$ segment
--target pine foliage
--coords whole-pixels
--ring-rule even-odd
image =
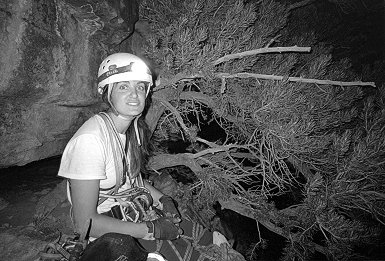
[[[174,96],[167,96],[168,108],[158,123],[157,133],[179,132],[192,143],[200,142],[200,121],[215,122],[226,132],[226,138],[216,141],[204,142],[193,158],[201,166],[201,171],[195,171],[196,181],[190,188],[195,194],[197,202],[205,205],[209,201],[233,199],[247,210],[243,213],[264,224],[275,226],[272,230],[286,237],[288,243],[284,251],[283,260],[308,260],[318,251],[331,259],[344,260],[358,256],[356,247],[375,242],[383,229],[385,218],[385,107],[380,95],[368,97],[361,86],[348,87],[288,81],[288,77],[345,81],[356,80],[349,69],[349,62],[345,60],[337,63],[332,59],[330,49],[318,43],[310,54],[291,52],[244,56],[216,64],[215,61],[224,56],[272,46],[276,36],[285,29],[290,14],[288,6],[271,0],[256,1],[218,0],[208,1],[142,0],[141,5],[141,19],[149,23],[153,33],[148,36],[148,44],[144,46],[144,54],[155,63],[160,72],[161,85],[154,89],[155,94],[167,90],[174,90]],[[272,200],[299,186],[302,190],[302,199],[283,209],[276,208]],[[283,81],[263,80],[254,77],[242,78],[220,78],[219,73],[233,75],[239,73],[279,75],[286,77]],[[288,40],[283,46],[291,44],[302,46],[315,43],[314,36],[310,34]]]

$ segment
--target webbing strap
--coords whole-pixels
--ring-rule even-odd
[[[208,230],[199,224],[194,222],[193,221],[192,236],[180,235],[180,238],[184,240],[186,242],[187,246],[183,258],[177,248],[171,240],[163,241],[168,243],[173,250],[178,259],[178,261],[181,261],[190,260],[194,250],[199,244],[199,242],[207,231]],[[203,260],[206,258],[210,260],[215,260],[215,257],[211,257],[207,255],[204,255],[198,248],[199,255],[198,260]],[[157,247],[157,251],[160,251],[160,247],[159,250]]]
[[[121,140],[115,126],[107,113],[102,112],[98,114],[103,120],[108,131],[111,146],[112,146],[114,165],[115,163],[116,181],[115,188],[105,195],[111,195],[117,192],[123,181],[125,173],[125,169],[127,165],[127,160],[124,148]],[[98,205],[102,204],[109,197],[99,197]],[[118,162],[118,158],[123,160],[124,159],[123,164],[123,170]],[[122,159],[122,156],[125,157]]]
[[[181,256],[181,255],[178,250],[175,246],[172,241],[168,240],[167,241],[171,247],[174,251],[174,252],[176,255],[178,259],[178,261],[182,261],[184,260]],[[187,248],[186,251],[187,253]]]
[[[117,192],[119,188],[122,184],[126,175],[127,171],[129,164],[126,153],[123,143],[115,126],[112,120],[108,114],[104,112],[99,113],[99,114],[104,121],[106,126],[108,130],[109,137],[111,142],[112,148],[114,155],[114,159],[116,175],[116,184],[114,190],[115,194]],[[118,163],[118,159],[122,159],[123,161],[123,169],[120,168],[120,164]],[[131,179],[130,180],[130,184],[132,184]],[[130,179],[130,175],[127,175],[129,177]]]

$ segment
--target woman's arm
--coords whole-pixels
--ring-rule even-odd
[[[148,226],[144,223],[136,223],[123,221],[104,215],[97,213],[97,207],[99,192],[99,180],[82,180],[70,179],[71,193],[71,198],[73,209],[73,216],[75,228],[79,232],[83,232],[87,221],[91,219],[91,225],[90,236],[97,238],[108,232],[113,232],[130,235],[136,238],[143,238],[148,237]]]

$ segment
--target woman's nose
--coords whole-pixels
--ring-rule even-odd
[[[129,92],[129,96],[132,97],[137,97],[137,91],[135,87],[131,88],[130,88]]]

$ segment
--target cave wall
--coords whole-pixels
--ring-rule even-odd
[[[62,154],[65,145],[80,125],[94,113],[101,110],[103,106],[96,90],[97,69],[100,62],[116,46],[132,32],[133,18],[128,25],[126,19],[122,19],[114,6],[115,1],[79,0],[8,0],[0,2],[0,46],[2,51],[0,55],[0,168],[15,165],[21,165],[41,159]]]

